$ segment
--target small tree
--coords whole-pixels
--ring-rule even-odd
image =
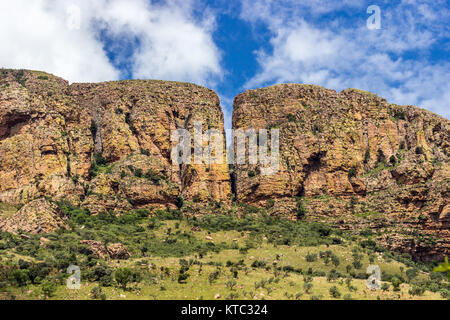
[[[331,270],[327,275],[327,281],[330,282],[335,281],[339,276],[339,275],[335,269]]]
[[[394,276],[391,280],[391,284],[392,284],[394,292],[395,291],[400,291],[400,285],[402,282],[399,278],[395,277]]]
[[[297,212],[296,217],[297,215],[297,220],[300,220],[304,218],[306,214],[306,210],[307,211],[304,205],[302,198],[298,197],[296,200]]]
[[[52,297],[53,295],[56,291],[56,286],[54,282],[50,280],[47,279],[42,283],[41,288],[42,291],[46,298],[47,297]]]
[[[234,290],[235,285],[236,287],[237,282],[234,280],[229,280],[229,281],[225,283],[227,284],[225,284],[227,288],[231,289],[229,290]]]
[[[308,253],[305,258],[306,258],[306,261],[309,262],[313,262],[317,260],[317,254],[313,253]]]
[[[213,284],[219,277],[219,273],[220,275],[219,271],[215,271],[215,272],[209,274],[208,276],[208,280],[210,284]]]
[[[106,294],[104,294],[101,287],[97,286],[91,290],[91,295],[93,299],[97,299],[106,300]]]
[[[340,261],[339,257],[333,254],[331,257],[332,262],[335,267],[338,267],[340,265]]]
[[[290,122],[294,122],[296,119],[296,117],[292,114],[290,112],[287,116],[288,121]]]
[[[356,260],[352,262],[354,268],[356,269],[360,269],[362,268],[362,264],[361,261],[357,260]]]
[[[313,283],[309,282],[307,282],[303,284],[303,289],[304,287],[305,292],[309,294],[310,293],[312,288],[313,288]]]
[[[334,286],[329,289],[330,294],[333,298],[337,298],[336,299],[341,297],[341,293],[340,292],[336,286]]]
[[[421,286],[415,285],[409,289],[409,293],[410,295],[421,296],[424,294],[425,290],[426,289]]]
[[[346,272],[349,273],[352,271],[352,266],[350,265],[346,265]]]
[[[26,286],[29,280],[28,271],[29,270],[24,270],[16,269],[12,274],[12,276],[18,287],[22,287]]]
[[[416,278],[418,274],[418,270],[414,268],[412,268],[407,270],[406,271],[406,275],[408,279],[408,281],[411,281],[412,279]]]
[[[133,273],[131,269],[127,268],[120,268],[115,271],[115,279],[117,283],[121,286],[123,290],[126,290],[126,287],[128,283],[132,281],[133,277]]]
[[[188,280],[189,274],[187,273],[189,270],[188,262],[183,259],[181,259],[180,262],[181,267],[180,267],[178,279],[178,283],[186,283],[187,278]]]
[[[387,283],[383,283],[381,287],[381,290],[384,291],[388,291],[390,287],[391,286]]]

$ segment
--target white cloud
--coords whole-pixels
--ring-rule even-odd
[[[418,105],[445,116],[450,117],[450,86],[447,80],[450,73],[450,63],[441,61],[432,63],[427,60],[427,53],[430,47],[448,35],[446,23],[449,16],[448,11],[422,4],[418,14],[413,0],[393,8],[382,10],[382,30],[368,30],[365,26],[365,7],[361,11],[361,21],[354,21],[353,27],[337,27],[335,21],[331,21],[329,25],[325,25],[323,20],[313,19],[308,15],[312,9],[302,5],[276,10],[273,2],[262,0],[252,4],[257,11],[244,11],[252,9],[244,4],[242,18],[254,23],[259,21],[265,23],[272,33],[270,44],[271,50],[259,50],[256,54],[261,70],[245,84],[246,88],[286,82],[312,83],[339,90],[351,87],[374,92],[394,103]],[[410,52],[417,55],[414,59],[408,58]],[[320,14],[320,9],[315,7],[314,12]],[[324,6],[324,12],[331,7]],[[255,13],[250,19],[251,12]]]
[[[119,73],[109,62],[94,34],[86,24],[82,23],[79,30],[72,30],[68,28],[66,22],[69,16],[63,6],[55,7],[50,6],[50,2],[41,0],[34,1],[22,0],[14,1],[0,1],[0,41],[2,45],[0,49],[0,66],[8,68],[14,68],[37,69],[53,73],[72,81],[98,81],[108,79],[116,79]]]
[[[206,85],[214,82],[221,75],[220,54],[212,39],[212,33],[214,29],[214,19],[209,15],[199,18],[194,16],[191,1],[169,1],[163,4],[153,4],[145,0],[71,0],[56,1],[46,0],[17,0],[0,2],[0,41],[4,44],[0,48],[0,67],[37,69],[50,72],[72,81],[101,81],[118,79],[121,75],[116,65],[126,62],[130,67],[129,73],[134,77],[170,80],[191,81]],[[114,47],[116,40],[136,41],[140,45],[126,58],[120,51],[114,61],[110,61],[104,50],[104,45],[99,36],[101,30],[111,41],[107,45]],[[75,30],[68,27],[69,16],[66,10],[71,6],[79,7],[81,12],[81,22],[79,30]]]

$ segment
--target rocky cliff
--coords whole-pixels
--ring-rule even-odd
[[[272,176],[261,175],[258,165],[237,165],[234,170],[237,201],[268,207],[271,214],[331,222],[337,227],[376,234],[378,243],[411,254],[417,258],[429,260],[450,253],[450,166],[449,162],[450,146],[450,122],[446,119],[416,107],[394,105],[373,94],[353,89],[337,92],[313,85],[284,84],[245,92],[235,98],[233,116],[233,127],[241,129],[261,129],[280,128],[280,159],[279,172]]]
[[[193,130],[194,121],[201,121],[206,129],[213,128],[223,132],[223,116],[217,95],[213,91],[193,84],[161,81],[123,81],[94,84],[69,84],[63,79],[41,72],[17,70],[0,70],[0,201],[12,204],[24,204],[36,198],[47,196],[57,200],[66,200],[90,209],[92,213],[109,210],[118,212],[138,207],[174,207],[183,199],[206,203],[211,200],[227,202],[231,199],[228,168],[226,164],[206,166],[200,165],[172,165],[170,154],[172,148],[171,131],[181,128]]]
[[[231,180],[227,164],[196,165],[192,164],[173,165],[171,159],[172,131],[182,128],[193,132],[195,121],[203,122],[203,130],[214,129],[224,132],[223,116],[217,95],[211,90],[192,84],[162,81],[122,81],[92,84],[71,84],[62,79],[43,72],[16,70],[0,70],[0,228],[5,231],[37,233],[66,225],[57,208],[43,198],[68,201],[75,205],[87,208],[94,214],[104,211],[120,213],[137,208],[175,208],[185,204],[185,213],[207,213],[223,204],[231,204],[231,185],[238,202],[266,208],[270,214],[289,218],[322,221],[353,232],[371,234],[376,243],[424,260],[438,259],[450,253],[450,215],[449,120],[412,106],[398,106],[370,93],[349,88],[339,93],[316,86],[288,84],[248,91],[236,97],[233,114],[233,129],[280,129],[280,170],[274,175],[262,175],[259,165],[234,165]]]

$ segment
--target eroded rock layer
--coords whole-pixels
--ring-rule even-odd
[[[280,160],[279,171],[274,175],[262,176],[260,165],[237,165],[234,170],[237,200],[242,202],[268,207],[272,214],[293,217],[304,212],[305,206],[307,219],[331,222],[337,226],[359,232],[370,229],[376,236],[377,242],[423,260],[439,259],[450,252],[450,171],[449,156],[450,152],[449,121],[428,111],[414,107],[394,105],[371,93],[350,89],[338,93],[321,87],[309,85],[286,84],[255,90],[249,90],[235,98],[233,116],[233,128],[238,129],[280,129]]]
[[[230,196],[228,165],[173,165],[169,155],[175,142],[171,142],[171,133],[177,129],[189,129],[192,133],[195,120],[202,122],[204,130],[216,129],[223,133],[223,116],[217,95],[213,91],[193,84],[162,81],[123,81],[93,84],[69,84],[63,79],[41,72],[17,70],[0,70],[0,201],[13,204],[24,204],[38,197],[47,196],[55,200],[68,200],[74,204],[88,207],[93,214],[105,210],[120,211],[138,207],[158,206],[173,207],[183,199],[206,203],[211,200],[229,202]]]
[[[214,129],[224,133],[223,116],[217,95],[213,91],[193,84],[162,81],[122,81],[93,84],[69,84],[65,80],[43,72],[16,70],[0,70],[0,230],[15,232],[44,233],[65,226],[64,218],[48,199],[69,201],[75,205],[87,208],[94,214],[104,211],[120,213],[137,208],[175,208],[184,202],[186,211],[207,213],[222,203],[231,203],[231,185],[239,202],[267,208],[271,215],[328,222],[337,227],[369,234],[379,244],[411,255],[420,260],[441,260],[442,256],[450,254],[450,210],[449,120],[415,107],[394,105],[375,95],[352,88],[339,93],[316,86],[288,84],[248,91],[235,98],[233,116],[233,129],[280,129],[280,162],[277,174],[264,176],[259,165],[235,165],[231,180],[227,164],[191,164],[173,165],[170,153],[176,142],[170,140],[175,129],[186,129],[193,133],[195,122],[202,122],[203,130]],[[199,211],[194,207],[209,204]]]

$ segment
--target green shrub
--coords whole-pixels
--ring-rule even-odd
[[[178,209],[181,209],[183,207],[184,203],[184,199],[180,194],[178,197],[177,195],[176,205]]]
[[[341,297],[341,293],[340,292],[336,286],[334,286],[329,289],[330,294],[333,298],[337,298],[336,299]]]
[[[106,300],[106,294],[104,293],[103,292],[101,287],[97,286],[93,288],[90,293],[91,293],[92,298],[98,300]]]
[[[419,155],[425,154],[424,153],[424,152],[423,148],[418,146],[417,148],[416,146],[415,153]]]
[[[396,109],[397,110],[392,110],[391,113],[394,118],[398,120],[404,120],[406,119],[406,115],[404,110],[400,110]]]
[[[309,262],[313,262],[317,261],[317,254],[313,253],[308,253],[305,258],[306,258],[306,261]]]
[[[412,268],[407,270],[406,271],[406,275],[408,279],[408,281],[410,281],[417,277],[419,272],[420,271],[414,268]]]
[[[210,284],[214,283],[219,277],[220,274],[219,271],[217,271],[210,273],[208,276],[208,280]]]
[[[393,291],[400,291],[400,286],[402,283],[402,281],[397,277],[392,277],[391,279],[391,283],[393,287]]]
[[[370,160],[370,150],[368,149],[367,148],[365,153],[364,160],[364,164],[368,164]]]
[[[107,159],[103,157],[102,153],[100,152],[96,153],[95,152],[94,159],[96,165],[101,166],[107,165],[108,163]]]
[[[296,120],[295,116],[290,113],[287,115],[287,118],[290,123],[291,122],[295,122]]]
[[[133,273],[131,269],[129,268],[119,268],[114,272],[115,279],[119,286],[121,286],[123,290],[126,290],[127,284],[131,282],[133,279]]]
[[[90,270],[87,276],[90,282],[99,282],[101,286],[107,287],[112,285],[112,275],[113,271],[111,268],[103,266],[96,266]]]
[[[305,292],[309,294],[311,291],[313,287],[313,283],[309,282],[305,282],[303,285],[303,287],[305,291]]]
[[[385,156],[383,151],[381,150],[383,149],[378,149],[377,155],[377,159],[378,163],[385,163],[386,161],[386,156]]]
[[[238,283],[234,280],[230,280],[225,283],[227,284],[225,284],[228,289],[233,290],[234,290],[234,288],[237,284]]]
[[[426,289],[421,286],[414,285],[409,289],[409,293],[410,295],[421,296],[424,294],[425,290]]]
[[[348,177],[349,179],[353,177],[356,177],[357,175],[357,171],[355,167],[351,167],[348,173]]]
[[[337,258],[337,256],[333,254],[331,257],[332,264],[336,267],[338,267],[340,264],[340,260],[338,256]]]
[[[41,289],[45,297],[52,297],[56,291],[57,287],[55,281],[50,279],[46,279],[43,283],[42,282]]]
[[[341,275],[334,269],[330,271],[327,275],[327,281],[330,282],[335,281],[333,280],[339,279],[337,278]]]
[[[450,290],[446,289],[441,289],[439,292],[442,298],[446,299],[450,299]]]
[[[17,269],[12,272],[12,279],[14,282],[18,287],[22,287],[26,286],[29,280],[29,274],[28,270],[23,270]]]
[[[183,273],[181,274],[179,274],[177,282],[181,284],[182,283],[186,283],[187,278],[188,280],[189,274]]]
[[[393,155],[392,155],[389,160],[390,164],[395,166],[397,162],[397,160],[395,156]]]
[[[265,268],[266,266],[266,262],[264,261],[255,260],[251,265],[251,267],[256,268]]]
[[[161,180],[163,180],[163,177],[162,177],[156,172],[152,170],[150,170],[144,175],[144,179],[145,178],[149,180],[153,183],[157,185],[159,185]]]
[[[307,212],[307,211],[304,205],[303,200],[303,199],[298,197],[296,200],[296,213],[297,221],[298,221],[304,218]]]
[[[136,177],[141,178],[143,177],[143,170],[139,168],[138,168],[134,170],[134,174]]]
[[[91,121],[91,127],[90,125],[91,136],[93,137],[94,141],[97,133],[98,128],[96,123],[92,118]]]
[[[353,261],[352,264],[355,269],[360,269],[362,268],[362,264],[361,261],[357,260],[355,261]]]
[[[24,77],[25,75],[24,70],[19,70],[14,74],[16,81],[20,84],[22,85],[20,86],[26,87],[26,81],[25,83],[26,79]]]

